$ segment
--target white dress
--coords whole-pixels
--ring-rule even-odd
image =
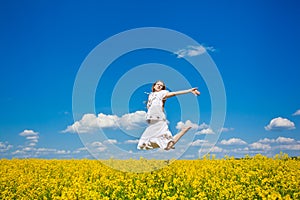
[[[149,149],[160,148],[165,149],[167,146],[169,142],[173,140],[173,137],[169,129],[165,114],[163,110],[163,100],[165,96],[169,91],[165,90],[162,90],[158,92],[153,92],[149,94],[148,101],[147,105],[148,109],[146,117],[147,121],[149,125],[148,126],[143,133],[139,141],[137,148],[140,149],[144,149],[148,150]]]

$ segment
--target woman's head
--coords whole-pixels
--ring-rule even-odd
[[[159,91],[167,89],[166,88],[166,87],[163,81],[158,80],[158,81],[155,82],[152,86],[152,92],[156,92]]]

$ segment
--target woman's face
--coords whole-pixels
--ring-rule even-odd
[[[164,83],[163,83],[159,81],[154,85],[154,90],[157,92],[161,91],[164,86]]]

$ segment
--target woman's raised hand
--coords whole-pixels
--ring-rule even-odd
[[[195,96],[199,96],[200,94],[200,93],[197,88],[192,88],[191,90],[191,94],[192,92]]]

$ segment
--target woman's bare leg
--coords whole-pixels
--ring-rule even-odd
[[[174,146],[186,132],[190,129],[192,128],[190,127],[185,127],[187,128],[183,128],[179,133],[175,135],[172,141],[170,141],[165,149],[165,150],[169,150],[173,148]]]

